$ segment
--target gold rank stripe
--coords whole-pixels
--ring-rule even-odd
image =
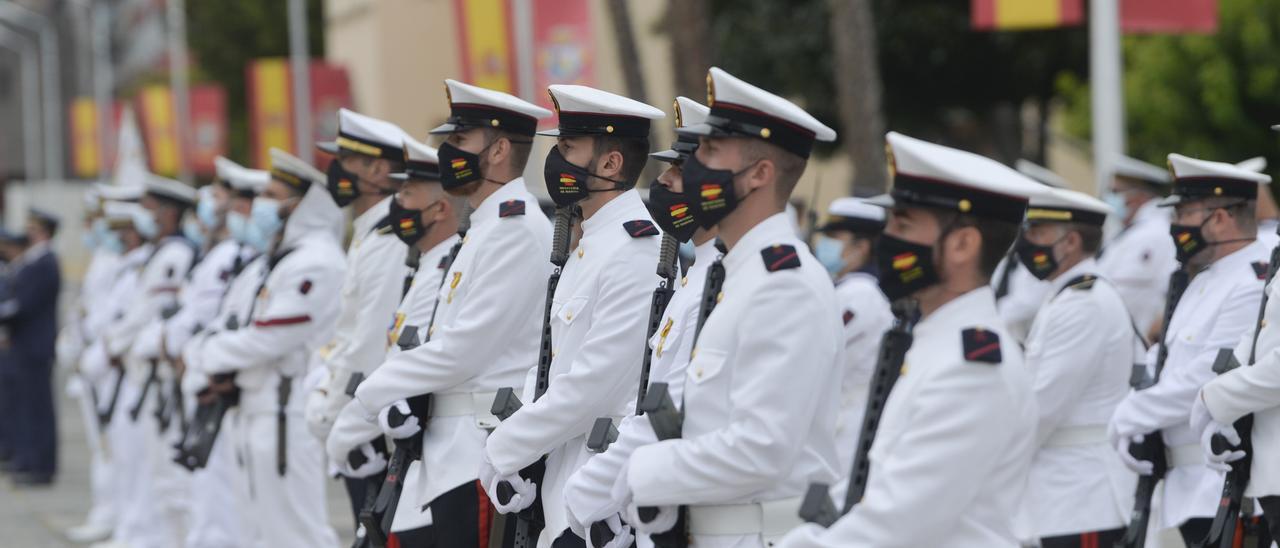
[[[1060,210],[1033,208],[1029,208],[1026,214],[1026,220],[1072,221],[1072,212]]]
[[[338,146],[344,148],[360,153],[376,157],[381,157],[381,149],[377,147],[364,143],[359,142],[342,136],[338,136],[335,141]]]

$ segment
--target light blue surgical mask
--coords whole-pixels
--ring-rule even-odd
[[[88,250],[93,250],[99,247],[102,243],[100,233],[96,230],[96,226],[92,225],[84,230],[81,235],[83,246]]]
[[[182,229],[184,236],[199,248],[203,248],[205,243],[205,235],[201,227],[201,223],[194,219],[188,218],[184,221]]]
[[[149,212],[142,214],[134,215],[133,218],[134,227],[143,238],[149,241],[154,239],[159,234],[159,227],[154,215]]]
[[[196,214],[200,224],[210,230],[216,229],[219,223],[216,205],[212,199],[202,199],[198,204],[196,210]]]
[[[261,252],[267,252],[275,236],[284,224],[280,216],[280,202],[274,199],[258,197],[254,201],[252,208],[248,230],[248,244]]]
[[[92,225],[92,231],[94,232],[96,240],[100,243],[104,241],[112,232],[105,218],[97,218]]]
[[[103,237],[101,243],[103,249],[116,254],[121,254],[124,250],[124,245],[117,231],[108,231]]]
[[[233,211],[227,212],[226,223],[229,235],[234,240],[245,245],[249,245],[248,236],[248,218],[239,212]]]
[[[1124,220],[1128,218],[1129,211],[1123,195],[1115,192],[1107,192],[1102,197],[1103,201],[1113,210],[1118,219]]]
[[[836,275],[845,265],[842,257],[844,248],[844,243],[839,240],[822,235],[819,235],[815,243],[814,250],[814,254],[817,259],[832,276]]]

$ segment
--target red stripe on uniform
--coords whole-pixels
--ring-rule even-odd
[[[777,260],[769,266],[772,269],[776,269],[780,267],[788,261],[797,257],[797,253],[791,253]]]
[[[473,483],[477,491],[478,509],[478,548],[488,548],[489,544],[490,530],[492,525],[493,511],[490,500],[482,485],[478,480]]]
[[[399,539],[397,533],[391,533],[388,535],[387,542],[385,548],[399,548],[401,547]]]
[[[256,320],[253,325],[256,327],[267,327],[292,325],[310,322],[311,319],[309,315],[300,316],[277,318],[266,320]]]

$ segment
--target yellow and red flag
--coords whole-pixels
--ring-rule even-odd
[[[1083,0],[971,0],[971,25],[976,30],[1020,30],[1080,25],[1083,21]]]

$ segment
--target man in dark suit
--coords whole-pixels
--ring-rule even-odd
[[[0,305],[0,323],[8,327],[10,338],[9,352],[14,374],[14,388],[18,391],[16,431],[14,437],[13,480],[16,485],[46,485],[52,483],[57,463],[57,437],[53,397],[52,379],[57,321],[57,303],[60,287],[60,271],[58,262],[51,249],[51,241],[58,227],[57,218],[46,212],[32,209],[27,225],[28,247],[12,266],[10,293]]]
[[[16,369],[9,343],[8,327],[0,324],[0,471],[9,472],[16,465],[14,461],[17,418],[17,398],[20,392],[16,386]],[[12,267],[27,247],[26,234],[16,233],[0,229],[0,300],[6,299],[11,293],[10,286]]]

